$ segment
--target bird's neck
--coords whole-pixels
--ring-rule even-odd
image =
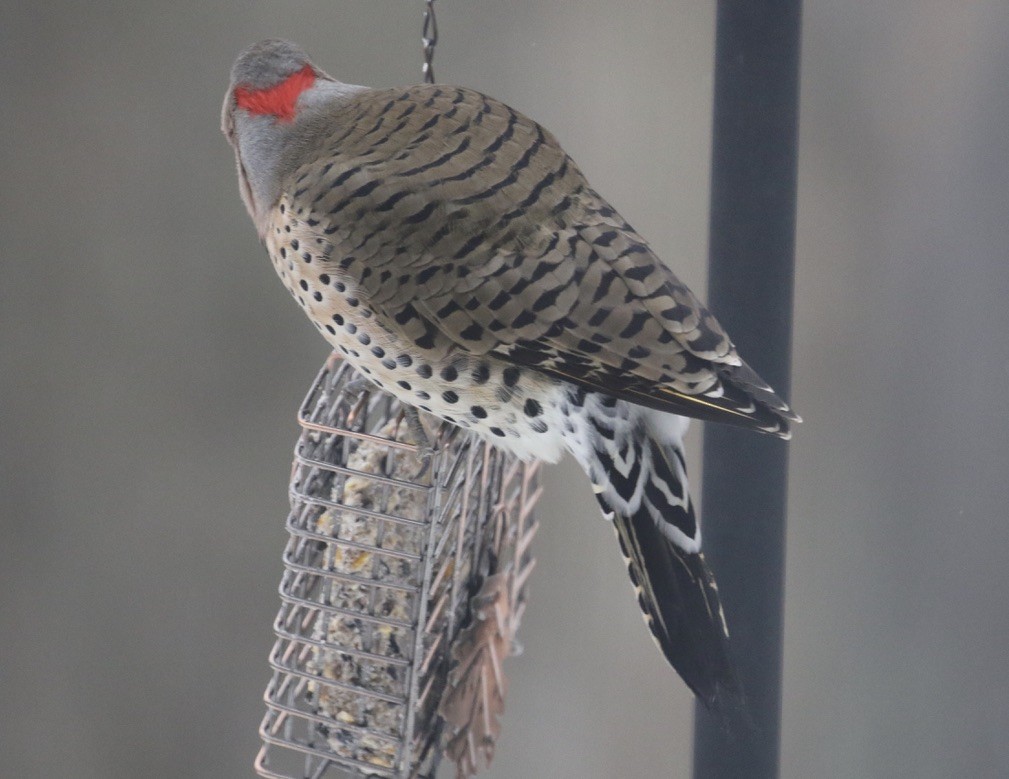
[[[270,212],[279,199],[284,178],[295,169],[306,149],[291,140],[314,135],[305,131],[313,124],[319,124],[321,118],[346,104],[366,88],[318,78],[313,85],[298,94],[291,118],[246,110],[240,103],[234,117],[236,149],[244,182],[243,193],[247,208],[263,238],[268,225]]]

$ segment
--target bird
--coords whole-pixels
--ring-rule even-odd
[[[742,696],[716,582],[701,549],[701,528],[688,488],[683,439],[690,418],[731,424],[786,439],[799,416],[744,362],[716,318],[658,257],[650,246],[590,184],[550,131],[511,107],[473,89],[436,84],[377,89],[340,82],[315,65],[299,45],[270,38],[247,47],[234,63],[222,110],[222,130],[235,152],[240,194],[278,275],[323,338],[365,378],[412,408],[470,431],[523,460],[555,461],[569,452],[585,472],[604,516],[613,524],[641,612],[662,653],[699,700],[715,711],[739,704]]]

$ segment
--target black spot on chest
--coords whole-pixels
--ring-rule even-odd
[[[471,374],[472,381],[477,385],[485,384],[490,379],[490,371],[489,366],[485,363],[479,363],[473,370]]]

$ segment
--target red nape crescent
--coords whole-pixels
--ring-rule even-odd
[[[246,86],[235,87],[234,93],[237,106],[241,107],[253,114],[275,116],[282,121],[293,121],[295,114],[295,105],[301,93],[312,87],[317,78],[311,65],[307,66],[292,74],[280,83],[265,89],[253,89]]]

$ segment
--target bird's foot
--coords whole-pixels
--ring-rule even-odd
[[[418,478],[424,475],[432,464],[434,457],[439,451],[429,436],[420,418],[419,410],[411,406],[404,406],[404,417],[417,447],[416,454],[423,464],[422,470],[417,474]]]
[[[342,392],[349,405],[354,406],[369,392],[375,389],[375,385],[367,378],[360,376],[356,376],[344,383],[342,388]]]

